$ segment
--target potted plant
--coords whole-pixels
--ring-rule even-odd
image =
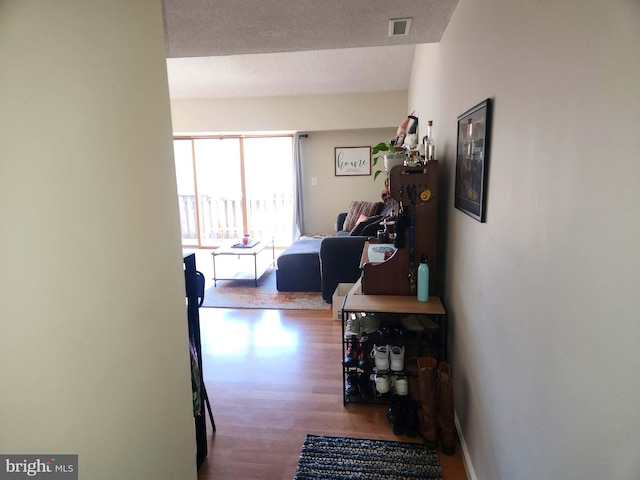
[[[395,146],[395,139],[387,143],[386,142],[382,142],[372,147],[372,166],[376,166],[380,158],[383,158],[384,171],[388,173],[394,166],[401,165],[403,164],[406,158],[406,154],[400,149]],[[374,172],[374,182],[383,171],[383,170],[379,169]]]
[[[415,115],[413,110],[402,122],[398,127],[395,138],[389,141],[389,143],[382,142],[376,145],[372,149],[372,164],[374,167],[381,156],[384,160],[384,168],[387,174],[385,185],[388,183],[388,174],[392,168],[399,165],[403,165],[407,157],[406,152],[403,152],[403,144],[407,135],[411,135],[417,139],[417,133],[418,119]],[[382,171],[383,170],[377,170],[374,174],[374,182]],[[389,152],[384,155],[380,155],[380,152]]]

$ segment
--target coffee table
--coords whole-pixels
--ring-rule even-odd
[[[235,247],[236,241],[232,244],[224,245],[216,249],[212,252],[213,268],[213,273],[214,287],[217,286],[217,281],[226,280],[235,280],[252,279],[256,288],[259,279],[269,267],[275,265],[275,254],[274,239],[265,240],[259,239],[250,247]],[[245,271],[240,270],[232,277],[218,277],[216,271],[216,258],[221,256],[237,256],[239,261],[242,257],[253,256],[253,276]],[[261,264],[259,269],[258,255],[269,247],[271,247],[272,258],[270,263]]]

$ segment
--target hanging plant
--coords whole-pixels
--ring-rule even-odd
[[[379,160],[385,156],[380,152],[394,152],[395,148],[392,141],[388,143],[381,142],[376,145],[372,147],[372,166],[376,166]],[[376,180],[379,175],[384,171],[379,169],[375,171],[373,179]]]

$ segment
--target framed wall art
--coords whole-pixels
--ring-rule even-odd
[[[371,147],[335,147],[335,176],[348,176],[371,175]]]
[[[486,213],[487,177],[491,112],[491,99],[487,99],[458,116],[457,127],[457,150],[454,207],[481,222],[485,222]]]

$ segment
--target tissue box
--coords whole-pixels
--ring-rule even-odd
[[[342,306],[346,295],[361,295],[362,293],[361,278],[357,282],[353,283],[340,283],[336,288],[332,297],[333,314],[334,320],[342,320]]]

